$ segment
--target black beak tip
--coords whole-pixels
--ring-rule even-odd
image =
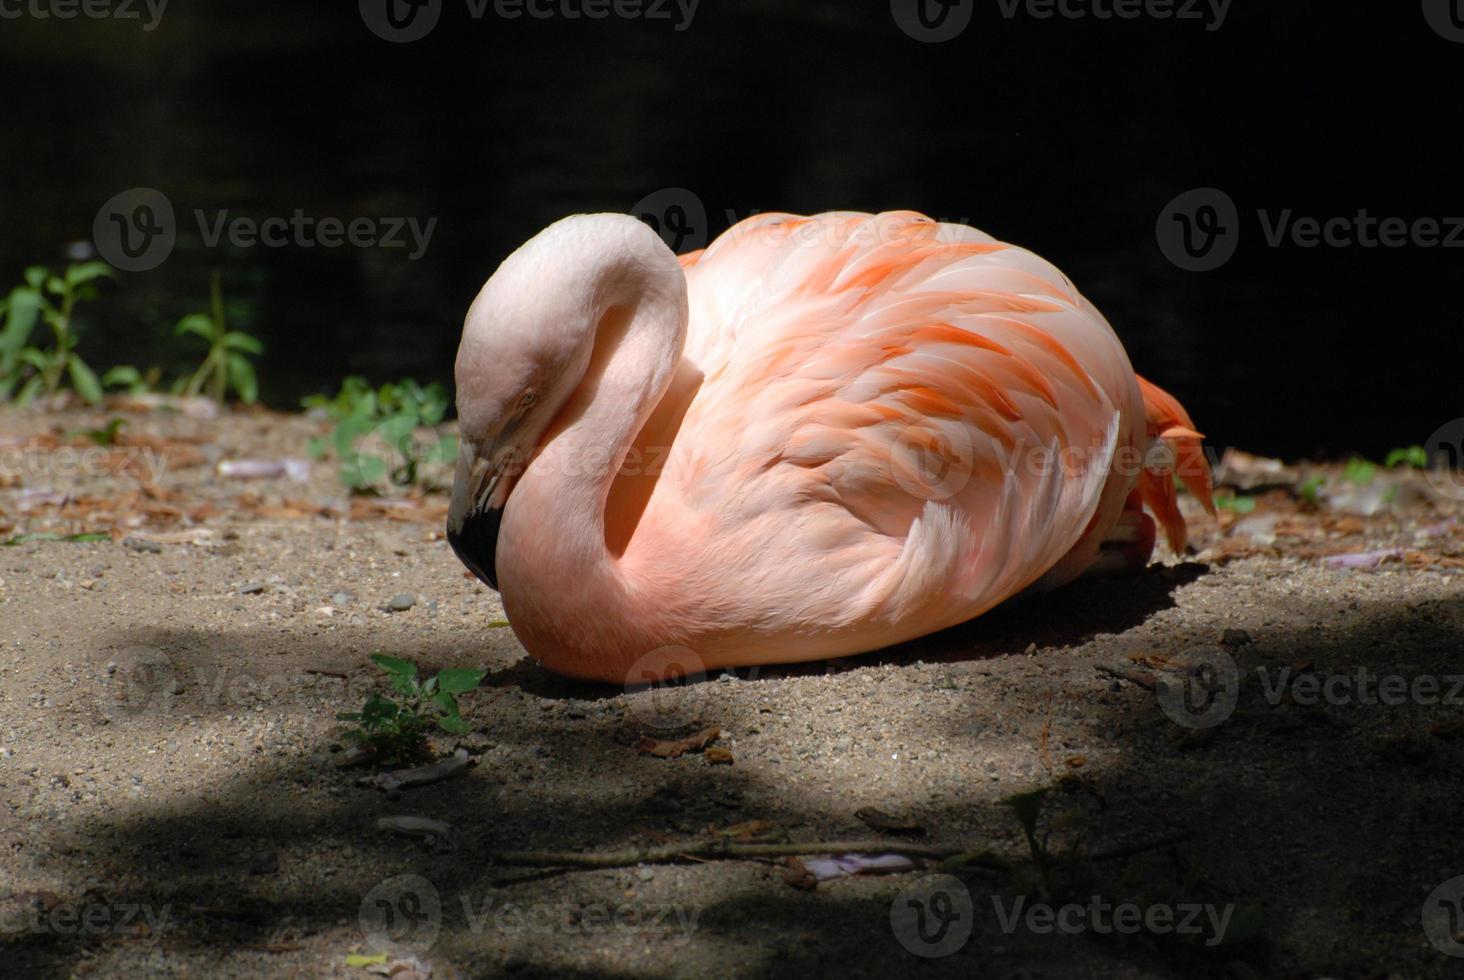
[[[448,540],[458,558],[478,579],[498,592],[498,585],[496,571],[496,549],[502,517],[502,508],[474,511],[467,516],[460,531],[455,532],[449,527],[447,531]]]

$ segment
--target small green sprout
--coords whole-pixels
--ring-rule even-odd
[[[219,272],[215,270],[211,276],[209,313],[193,313],[181,318],[175,327],[175,335],[194,334],[208,343],[208,351],[202,363],[180,388],[182,394],[190,398],[205,391],[217,402],[222,404],[229,390],[233,390],[243,403],[252,404],[258,397],[257,375],[247,356],[262,354],[263,346],[259,340],[241,331],[229,330],[227,326]]]
[[[1222,492],[1216,494],[1214,500],[1216,507],[1221,510],[1225,510],[1238,514],[1248,514],[1256,510],[1257,502],[1256,497],[1237,495],[1232,492]]]
[[[14,288],[0,304],[3,323],[0,327],[0,400],[12,397],[23,406],[41,395],[54,396],[67,378],[78,395],[90,404],[102,400],[102,387],[93,371],[76,352],[78,341],[74,319],[76,303],[96,298],[95,280],[113,273],[104,262],[91,262],[69,266],[62,275],[54,275],[47,267],[35,266],[25,269],[23,284]],[[36,322],[43,322],[53,330],[53,345],[45,350],[29,343]]]
[[[82,429],[74,430],[68,433],[68,437],[83,436],[99,446],[108,447],[116,445],[120,434],[120,430],[128,424],[126,419],[114,416],[104,427],[97,429]]]
[[[1416,445],[1407,447],[1394,449],[1387,454],[1384,463],[1385,467],[1390,469],[1403,465],[1419,469],[1427,469],[1429,465],[1428,452],[1421,446]]]
[[[439,383],[423,387],[410,378],[373,389],[361,376],[347,377],[336,396],[314,395],[301,401],[305,408],[323,411],[336,424],[329,436],[310,440],[309,453],[317,459],[333,453],[341,462],[339,477],[344,486],[361,493],[406,489],[431,482],[428,477],[432,467],[450,466],[459,454],[456,436],[439,436],[436,431],[451,405],[446,391]]]
[[[1366,486],[1371,484],[1377,475],[1377,465],[1363,458],[1355,456],[1348,460],[1344,467],[1343,479],[1360,486]]]
[[[358,727],[344,734],[347,739],[373,752],[381,763],[392,765],[419,758],[425,754],[427,730],[433,725],[448,733],[461,734],[470,729],[461,716],[456,695],[475,689],[487,673],[482,669],[445,669],[425,681],[419,681],[416,664],[378,652],[369,658],[388,674],[392,690],[402,697],[402,703],[375,693],[369,697],[360,712],[336,714],[337,720],[358,723]]]

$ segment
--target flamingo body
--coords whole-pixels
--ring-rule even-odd
[[[578,677],[623,682],[668,650],[702,669],[806,660],[864,652],[962,623],[1026,589],[1058,586],[1093,566],[1107,537],[1130,537],[1130,564],[1149,557],[1139,500],[1154,507],[1174,547],[1183,546],[1184,526],[1174,502],[1172,462],[1208,505],[1208,476],[1192,424],[1176,401],[1137,377],[1119,340],[1102,316],[1051,263],[970,228],[901,212],[884,214],[762,215],[735,226],[703,251],[676,259],[650,232],[624,216],[579,216],[558,222],[505,261],[470,311],[457,366],[464,447],[449,532],[464,559],[499,588],[513,628],[527,649],[551,669]],[[503,469],[489,456],[506,440],[530,462],[519,473],[492,480]],[[471,542],[467,521],[497,505],[493,540]],[[565,376],[546,404],[519,393]]]

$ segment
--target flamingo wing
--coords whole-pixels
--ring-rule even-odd
[[[848,646],[850,630],[868,637],[867,649],[967,620],[1049,574],[1070,579],[1096,554],[1100,533],[1117,518],[1135,478],[1114,476],[1117,454],[1145,440],[1145,407],[1128,356],[1104,319],[1056,268],[1035,255],[964,226],[942,224],[910,211],[882,214],[760,215],[729,230],[704,251],[683,258],[692,303],[686,357],[704,376],[675,437],[668,470],[645,513],[649,527],[676,528],[677,539],[716,542],[715,553],[662,569],[683,595],[695,596],[704,631],[739,622],[767,634],[809,637],[807,657]],[[649,572],[667,541],[652,532],[624,557]]]

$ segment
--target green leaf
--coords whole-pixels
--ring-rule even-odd
[[[59,297],[65,295],[68,287],[64,280],[58,277],[52,276],[46,280],[45,286],[48,291]]]
[[[436,677],[441,691],[448,694],[457,694],[472,690],[478,686],[486,675],[487,671],[483,669],[446,669],[439,672]]]
[[[364,488],[380,483],[386,476],[389,469],[385,461],[375,456],[364,454],[356,454],[352,460],[342,466],[341,477],[343,483],[353,488]]]
[[[1395,449],[1389,452],[1385,459],[1384,466],[1391,469],[1401,464],[1420,469],[1428,469],[1428,454],[1422,446],[1410,446],[1410,447]]]
[[[113,273],[110,267],[104,262],[89,262],[67,267],[65,274],[65,281],[73,287],[90,281],[100,277],[113,277]]]
[[[379,727],[398,718],[401,710],[396,703],[379,695],[372,695],[363,706],[361,722],[367,728]]]
[[[345,959],[345,966],[353,968],[360,968],[385,964],[388,959],[388,953],[383,952],[372,955],[360,954],[348,954]]]
[[[65,535],[47,532],[19,535],[4,542],[4,546],[13,546],[34,541],[58,541],[72,543],[91,543],[106,542],[111,540],[111,535],[101,532],[93,532]]]
[[[349,713],[337,713],[335,716],[336,720],[343,721],[360,721],[362,717],[361,713],[357,712],[351,712]]]
[[[28,404],[42,391],[44,383],[42,378],[38,375],[32,377],[25,383],[17,394],[15,400],[17,404],[23,406]]]
[[[212,344],[216,331],[212,318],[202,313],[194,313],[182,317],[175,326],[174,331],[175,336],[180,336],[191,333],[200,337]]]
[[[415,698],[421,693],[416,677],[399,674],[391,674],[388,679],[392,687],[397,693],[410,698]]]
[[[445,731],[455,734],[463,734],[470,730],[471,726],[465,721],[459,717],[451,716],[445,717],[438,717],[437,722],[438,726]]]
[[[130,386],[141,384],[142,376],[140,372],[134,365],[119,365],[109,369],[102,375],[101,384],[105,387],[110,387],[115,385]]]
[[[263,344],[257,339],[247,334],[237,331],[230,331],[224,335],[224,344],[231,349],[259,355],[263,353]]]
[[[1345,464],[1343,478],[1348,481],[1363,486],[1368,486],[1376,476],[1376,465],[1360,457],[1353,457]]]
[[[40,290],[49,275],[48,269],[43,266],[34,266],[26,268],[23,275],[25,281],[33,290]]]
[[[1020,823],[1029,836],[1033,834],[1040,814],[1044,798],[1049,793],[1049,788],[1042,788],[1037,790],[1011,796],[1001,801],[1013,810]]]
[[[39,371],[45,371],[49,366],[49,361],[43,352],[36,348],[32,347],[27,347],[20,352],[18,356],[20,361],[29,365]]]
[[[81,360],[79,356],[73,353],[67,357],[67,367],[75,389],[88,403],[96,403],[102,400],[103,394],[101,386],[92,370]]]
[[[228,356],[226,364],[229,383],[245,404],[252,404],[256,401],[258,393],[257,377],[253,367],[243,355],[231,352]]]
[[[417,673],[417,666],[412,662],[381,653],[370,654],[370,659],[380,667],[389,673],[411,677],[415,677]]]
[[[4,330],[0,330],[0,351],[15,351],[24,345],[37,321],[42,304],[42,297],[33,290],[22,287],[16,287],[6,300],[6,317]]]
[[[329,441],[323,437],[311,437],[307,443],[307,452],[313,458],[318,460],[324,457],[329,451]]]

